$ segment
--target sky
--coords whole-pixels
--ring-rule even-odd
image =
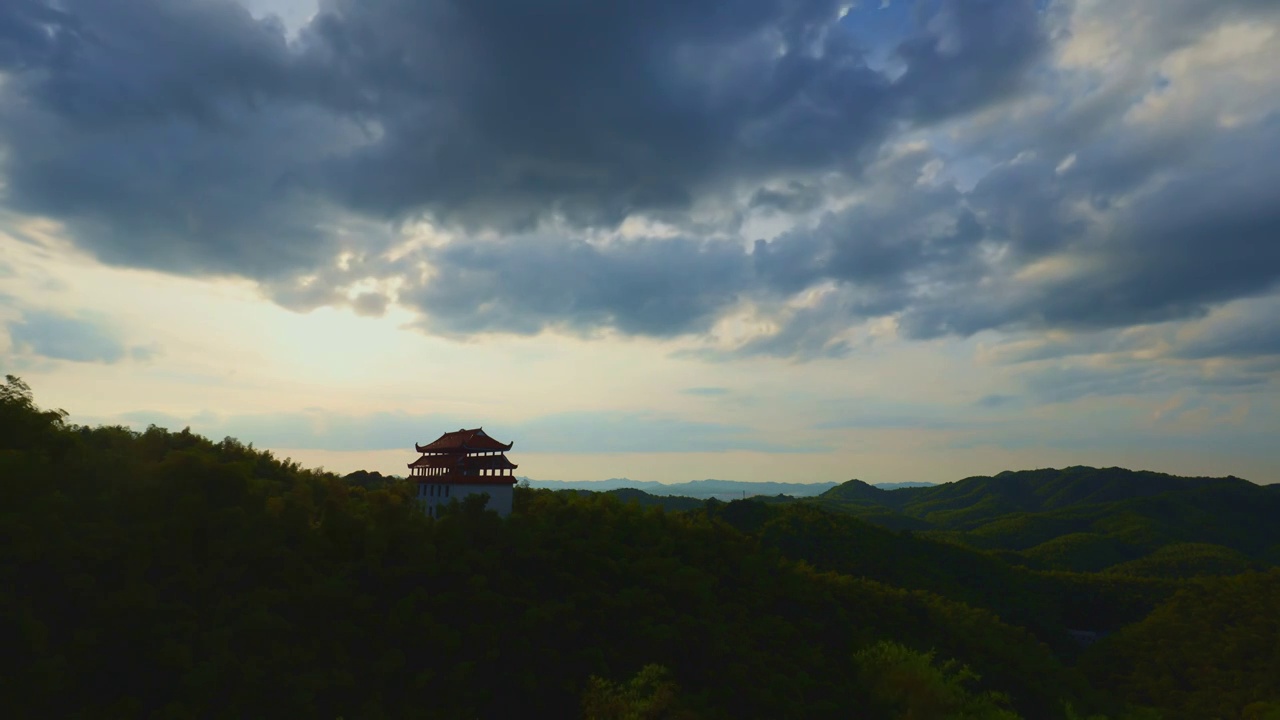
[[[1280,482],[1280,4],[1270,0],[732,0],[588,3],[559,0],[10,0],[0,5],[0,370],[28,381],[42,406],[65,408],[77,424],[155,425],[241,439],[315,467],[404,473],[415,444],[467,426],[511,442],[519,474],[543,480],[945,481],[1011,469],[1092,465]]]

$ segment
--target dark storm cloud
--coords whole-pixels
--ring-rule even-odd
[[[1024,68],[1039,57],[1045,46],[1040,17],[1033,3],[1001,0],[943,0],[933,13],[923,14],[929,3],[919,3],[926,31],[904,41],[896,52],[905,65],[905,71],[895,84],[895,93],[908,108],[906,115],[919,120],[937,119],[985,106],[993,100],[1012,94],[1026,79],[1022,72],[997,72],[998,67]]]
[[[1060,177],[1044,163],[1021,183],[991,196],[980,183],[967,200],[985,223],[985,237],[1020,262],[991,267],[933,297],[917,297],[902,313],[902,326],[909,336],[968,335],[990,328],[1050,328],[1094,330],[1201,317],[1216,303],[1267,293],[1280,279],[1280,203],[1275,200],[1280,167],[1257,159],[1280,151],[1280,124],[1273,120],[1256,127],[1218,132],[1215,137],[1203,138],[1193,157],[1155,169],[1142,191],[1114,208],[1092,196],[1091,190],[1107,178],[1077,164]],[[1008,280],[1008,274],[1054,251],[1082,264],[1078,270],[1058,277],[1020,283]],[[1078,210],[1093,203],[1094,217]]]
[[[993,168],[967,193],[946,182],[934,184],[915,181],[938,158],[923,150],[885,159],[869,166],[874,180],[863,188],[863,201],[810,227],[757,243],[752,254],[757,283],[776,292],[795,293],[821,282],[837,281],[844,303],[830,304],[832,332],[872,317],[897,314],[901,331],[909,337],[968,336],[988,329],[1097,331],[1202,317],[1219,303],[1269,293],[1280,279],[1280,166],[1258,159],[1280,153],[1280,121],[1272,119],[1257,125],[1186,138],[1197,145],[1144,170],[1143,176],[1116,183],[1108,171],[1127,162],[1123,150],[1107,145],[1108,157],[1093,157],[1100,148],[1087,148],[1073,165],[1031,154]],[[1072,339],[1069,354],[1132,350],[1135,338],[1109,337],[1086,343]],[[798,355],[812,354],[791,339],[805,328],[787,327],[771,340],[790,345]],[[1027,361],[1062,355],[1062,347],[1042,346],[1013,359]],[[1050,258],[1061,262],[1039,276],[1017,277],[1021,271]],[[1252,333],[1252,343],[1261,349],[1270,333]],[[1269,317],[1257,324],[1276,326]]]
[[[13,0],[0,7],[0,70],[18,70],[33,66],[38,67],[52,60],[57,48],[56,38],[45,31],[47,27],[65,24],[67,19],[64,14],[41,0]]]
[[[319,227],[324,213],[298,180],[313,155],[341,139],[337,121],[318,114],[302,103],[302,77],[278,23],[256,21],[238,4],[214,0],[192,2],[67,0],[53,10],[48,4],[25,0],[0,15],[0,56],[10,72],[0,93],[0,138],[5,150],[6,203],[17,210],[67,221],[76,241],[108,262],[188,273],[227,273],[263,278],[304,269],[337,251],[333,238]]]
[[[824,194],[818,186],[792,181],[783,189],[761,188],[753,194],[749,203],[749,208],[772,210],[785,213],[800,213],[809,211],[819,207],[824,199]]]
[[[969,262],[974,244],[983,238],[983,230],[953,187],[942,187],[883,195],[840,214],[827,216],[815,229],[793,232],[769,242],[757,242],[752,256],[761,278],[782,291],[804,288],[819,280],[840,280],[860,289],[874,291],[874,297],[856,304],[855,310],[867,316],[887,314],[907,302],[909,273],[931,272],[945,276],[964,269]]]
[[[1092,5],[1024,0],[921,1],[915,29],[895,43],[889,70],[869,65],[833,0],[659,0],[647,3],[518,2],[514,0],[329,0],[292,41],[276,21],[255,19],[230,0],[13,0],[0,7],[0,136],[7,207],[65,221],[77,243],[109,262],[182,272],[238,274],[258,279],[277,302],[297,310],[351,302],[359,314],[380,315],[392,299],[373,290],[349,301],[349,291],[364,279],[406,279],[395,301],[423,313],[422,327],[445,334],[617,331],[659,337],[706,332],[729,310],[751,302],[770,314],[780,330],[725,355],[836,356],[850,351],[849,327],[868,318],[895,316],[906,337],[965,336],[991,329],[1092,331],[1200,317],[1220,303],[1270,292],[1280,277],[1280,164],[1280,119],[1225,124],[1204,108],[1152,126],[1133,125],[1124,114],[1157,84],[1167,53],[1191,46],[1224,21],[1275,22],[1275,4],[1261,0],[1136,2]],[[1090,77],[1051,67],[1053,44],[1070,40],[1061,18],[1087,10],[1104,27],[1132,27],[1120,80],[1089,94]],[[990,114],[933,148],[902,149],[900,135],[1036,94],[1042,109]],[[811,224],[750,243],[732,237],[744,215],[802,215],[827,207],[835,187],[853,200]],[[383,255],[399,222],[423,216],[459,240],[390,262]],[[674,225],[677,237],[621,239],[608,233],[635,216]],[[790,300],[819,286],[832,288],[818,304],[796,309]],[[939,170],[960,166],[977,183],[959,183]],[[352,250],[362,259],[339,269],[335,258]]]
[[[400,300],[432,312],[432,331],[467,335],[481,330],[532,334],[550,325],[585,334],[605,326],[630,334],[666,336],[703,331],[746,284],[750,267],[738,243],[684,239],[634,239],[601,246],[557,236],[513,237],[494,241],[450,244],[427,252],[427,258],[440,272],[425,282],[400,293]]]
[[[1280,210],[1275,188],[1280,181],[1280,166],[1256,159],[1280,152],[1280,122],[1274,120],[1251,132],[1222,133],[1197,159],[1169,173],[1174,177],[1117,213],[1115,227],[1095,251],[1106,253],[1106,269],[1046,290],[1045,319],[1090,327],[1150,322],[1201,315],[1210,304],[1265,292],[1280,278]]]
[[[991,79],[962,89],[971,104],[985,103],[1022,70],[1041,42],[1035,26],[1008,25],[1028,12],[1029,2],[1002,3],[1027,11],[992,13],[984,2],[946,2],[940,13],[950,20],[924,28],[907,52],[910,71],[905,86],[866,66],[862,51],[838,25],[839,3],[828,0],[749,0],[745,2],[537,3],[488,0],[454,3],[395,0],[379,3],[332,0],[304,35],[310,59],[351,90],[338,97],[380,125],[381,138],[333,165],[333,191],[358,208],[391,215],[422,209],[469,224],[526,227],[551,211],[581,225],[613,225],[633,213],[684,210],[703,195],[730,186],[759,183],[778,174],[849,168],[909,112],[914,92],[934,95],[955,85],[952,67],[926,48],[959,43],[958,73]],[[1016,57],[977,57],[987,30],[1027,50]]]
[[[387,218],[423,213],[469,226],[526,227],[553,214],[579,225],[612,225],[640,211],[682,211],[707,194],[765,182],[780,174],[850,169],[909,112],[911,94],[954,86],[959,75],[987,80],[961,83],[968,102],[981,104],[1023,72],[1039,31],[1022,23],[1030,2],[1001,3],[1020,9],[995,12],[980,0],[951,0],[903,47],[909,74],[899,83],[867,67],[861,51],[838,25],[840,5],[833,0],[749,0],[745,2],[529,3],[508,1],[332,0],[291,45],[277,20],[257,20],[231,0],[172,2],[161,0],[19,0],[0,10],[0,69],[8,73],[0,116],[10,206],[68,221],[78,242],[109,262],[193,273],[220,272],[267,278],[313,268],[338,252],[328,202]],[[1015,58],[982,56],[984,34],[1021,49]]]
[[[816,340],[809,331],[824,324],[827,332],[837,332],[852,322],[901,312],[917,301],[916,281],[925,276],[938,285],[963,286],[981,273],[976,257],[978,246],[989,232],[977,219],[963,194],[952,185],[917,182],[935,155],[921,149],[882,158],[871,165],[868,173],[876,179],[863,189],[861,200],[846,210],[826,215],[815,227],[794,230],[769,241],[756,241],[752,253],[753,268],[761,292],[791,294],[824,282],[836,282],[841,290],[828,296],[817,310],[793,314],[792,321],[805,327],[787,328],[774,339],[758,343],[787,345],[789,337]]]

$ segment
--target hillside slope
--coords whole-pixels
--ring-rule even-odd
[[[874,647],[906,647],[890,667],[874,662],[875,671],[896,678],[930,650],[968,664],[983,677],[976,690],[1008,693],[1013,708],[1029,718],[1062,718],[1064,704],[1106,707],[1080,673],[1026,631],[959,599],[811,566],[704,512],[669,513],[609,496],[517,489],[516,510],[506,520],[470,501],[435,519],[426,517],[403,481],[369,489],[329,473],[311,471],[230,439],[215,443],[184,430],[68,427],[60,414],[41,412],[20,388],[0,396],[0,608],[0,634],[11,651],[0,656],[0,692],[14,717],[422,717],[425,698],[432,718],[576,717],[596,678],[627,678],[655,663],[665,667],[702,718],[895,716],[876,710],[859,674]]]
[[[1064,469],[1005,472],[993,477],[974,477],[938,486],[885,491],[855,480],[831,489],[811,502],[893,529],[919,530],[931,537],[986,550],[1012,552],[1031,567],[1084,571],[1098,571],[1145,557],[1167,545],[1182,543],[1212,544],[1244,555],[1252,563],[1280,563],[1280,524],[1273,521],[1280,513],[1280,486],[1260,486],[1238,478],[1190,478],[1116,468],[1069,467]]]

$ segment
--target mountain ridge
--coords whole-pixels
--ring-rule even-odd
[[[716,497],[723,498],[759,495],[769,496],[788,495],[795,497],[815,497],[838,484],[834,482],[810,483],[759,482],[707,479],[676,483],[663,483],[655,481],[639,481],[626,478],[614,478],[597,481],[572,481],[534,480],[530,478],[520,478],[528,481],[532,488],[559,490],[583,490],[601,492],[625,489],[641,490],[653,495],[670,496],[681,496],[705,499]]]
[[[1243,567],[1251,562],[1274,563],[1280,558],[1280,532],[1273,520],[1280,512],[1280,485],[1261,485],[1236,477],[1187,477],[1118,468],[1072,467],[1003,472],[993,476],[977,476],[929,488],[906,488],[890,492],[856,480],[841,484],[817,498],[799,499],[891,529],[908,530],[990,552],[1008,553],[1005,559],[1046,569],[1094,572],[1140,559],[1169,544],[1186,544],[1195,556],[1178,559],[1188,565]]]

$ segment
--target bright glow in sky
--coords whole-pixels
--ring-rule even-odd
[[[77,423],[157,424],[238,438],[329,469],[403,473],[414,443],[477,424],[513,447],[518,473],[538,479],[943,481],[1009,469],[1085,464],[1280,481],[1280,288],[1280,10],[1255,2],[1198,3],[1193,0],[868,3],[841,17],[816,0],[750,0],[736,19],[674,3],[666,11],[618,8],[586,20],[552,2],[535,18],[518,3],[492,14],[438,0],[362,4],[335,0],[210,0],[197,6],[166,0],[129,0],[111,13],[80,0],[62,3],[68,18],[136,50],[120,55],[50,24],[0,12],[0,73],[0,369],[28,380],[42,405],[68,408]]]

